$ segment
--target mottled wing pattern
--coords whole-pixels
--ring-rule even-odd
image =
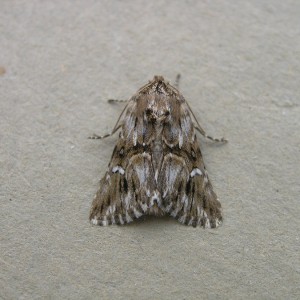
[[[129,223],[134,219],[147,214],[161,215],[168,214],[177,219],[183,224],[208,228],[213,228],[218,226],[222,223],[221,206],[213,190],[206,171],[197,139],[193,122],[191,118],[192,114],[184,98],[175,88],[171,86],[161,77],[155,77],[153,81],[140,89],[136,95],[132,97],[127,106],[125,115],[120,123],[121,128],[120,137],[112,155],[108,170],[103,178],[93,201],[90,213],[90,219],[93,224],[102,225]]]
[[[168,124],[164,126],[163,137],[165,144],[164,157],[158,181],[162,183],[161,192],[166,212],[178,219],[181,223],[194,226],[200,225],[206,228],[211,228],[218,227],[222,221],[221,206],[209,180],[207,172],[204,165],[199,145],[196,137],[193,123],[188,108],[183,100],[180,102],[174,102],[174,106],[176,113]]]
[[[158,206],[157,199],[159,199],[159,193],[156,187],[155,177],[152,164],[152,159],[147,141],[152,140],[151,129],[145,130],[146,124],[144,124],[143,119],[137,115],[137,100],[133,97],[130,101],[122,126],[122,130],[120,134],[120,138],[113,152],[111,160],[109,164],[108,170],[100,182],[99,189],[96,194],[93,201],[90,213],[90,219],[93,224],[98,225],[121,224],[128,223],[145,214],[163,215],[164,213]],[[143,136],[143,141],[138,139]]]

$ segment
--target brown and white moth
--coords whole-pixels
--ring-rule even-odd
[[[217,139],[207,136],[197,121],[188,104],[177,88],[171,85],[161,76],[154,76],[153,80],[138,90],[136,94],[130,98],[111,133],[101,137],[95,135],[90,138],[98,139],[106,137],[121,129],[118,142],[115,147],[106,173],[100,182],[99,188],[94,198],[90,212],[90,221],[96,225],[122,224],[130,222],[144,215],[169,215],[177,219],[183,224],[208,228],[218,227],[222,223],[221,206],[209,180],[195,132],[197,130],[206,137],[212,140],[226,142],[223,138]]]

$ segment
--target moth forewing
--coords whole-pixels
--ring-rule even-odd
[[[121,131],[106,173],[100,182],[99,188],[94,198],[90,214],[91,223],[99,225],[120,224],[128,223],[144,215],[169,215],[177,219],[183,224],[208,228],[213,228],[218,226],[222,223],[221,206],[209,180],[195,132],[198,128],[203,135],[209,138],[199,124],[195,127],[192,120],[194,116],[183,96],[161,76],[155,76],[153,80],[140,89],[129,101],[118,120],[113,132],[120,127]]]

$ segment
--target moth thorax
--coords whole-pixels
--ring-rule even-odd
[[[165,107],[161,107],[157,106],[156,107],[150,106],[152,107],[148,107],[145,111],[145,115],[147,119],[148,120],[152,122],[162,122],[166,120],[169,116],[170,115],[170,111],[169,109]]]

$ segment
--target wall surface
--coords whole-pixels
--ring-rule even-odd
[[[1,241],[0,246],[0,299],[284,299],[300,299],[299,179],[300,175],[300,38],[300,1],[233,1],[137,1],[33,1],[1,1],[0,20],[0,202]],[[203,127],[210,135],[229,138],[229,144],[218,145],[200,137],[201,148],[211,181],[223,207],[224,224],[216,230],[206,230],[184,226],[171,218],[145,217],[127,226],[100,227],[91,225],[88,220],[89,209],[100,178],[104,174],[118,135],[99,141],[86,139],[91,133],[104,134],[112,129],[122,109],[122,105],[106,103],[108,98],[127,99],[157,73],[174,82],[177,72],[182,75],[180,89]]]

